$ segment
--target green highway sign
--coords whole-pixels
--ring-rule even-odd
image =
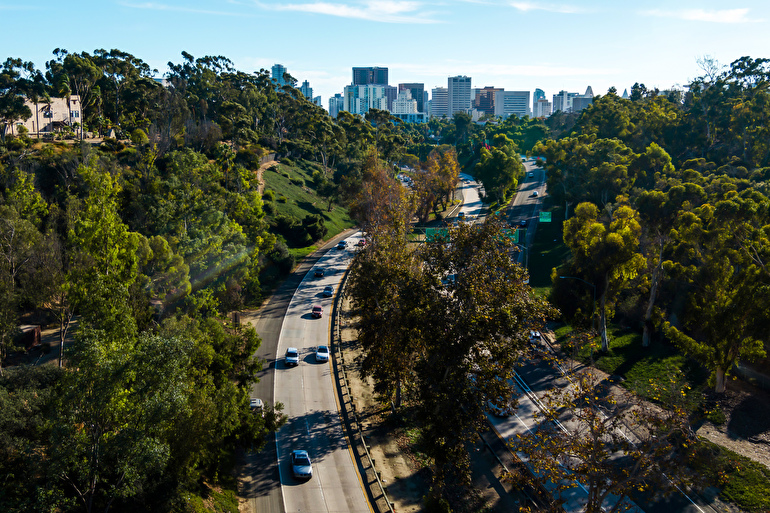
[[[551,212],[540,212],[539,222],[550,223],[551,221]]]

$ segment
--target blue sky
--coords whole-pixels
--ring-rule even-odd
[[[86,0],[77,3],[49,0],[0,0],[0,18],[3,29],[0,58],[19,57],[43,69],[56,47],[78,52],[117,48],[142,59],[163,74],[169,62],[180,63],[182,50],[195,56],[220,55],[230,58],[238,69],[249,73],[281,62],[298,81],[308,80],[327,108],[329,97],[351,82],[352,66],[388,66],[391,86],[403,82],[424,82],[427,89],[446,85],[448,75],[471,76],[473,87],[493,86],[513,90],[543,89],[549,99],[561,89],[582,93],[590,84],[595,94],[603,94],[613,85],[621,93],[635,82],[662,89],[684,84],[703,73],[696,62],[706,55],[725,65],[742,56],[770,57],[770,2],[757,0],[715,1],[669,1],[627,2],[594,0],[568,3],[506,0]]]

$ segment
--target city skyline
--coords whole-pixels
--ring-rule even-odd
[[[595,94],[604,94],[613,86],[621,93],[638,81],[650,88],[680,87],[703,73],[697,59],[710,56],[724,66],[745,55],[755,58],[770,57],[770,6],[755,0],[729,7],[724,1],[684,2],[673,8],[667,3],[655,2],[636,7],[600,0],[570,4],[488,0],[351,0],[241,1],[165,0],[157,3],[126,0],[106,3],[86,2],[74,6],[46,0],[31,5],[20,0],[0,0],[5,32],[3,58],[18,57],[43,70],[55,47],[77,52],[117,48],[143,60],[163,74],[168,62],[181,63],[183,50],[197,57],[221,55],[230,59],[238,70],[250,72],[282,64],[300,84],[307,80],[326,108],[329,98],[351,84],[352,67],[387,67],[390,85],[423,83],[426,91],[447,85],[448,76],[471,76],[473,88],[496,87],[510,91],[543,89],[548,99],[562,90],[581,93],[591,85]]]

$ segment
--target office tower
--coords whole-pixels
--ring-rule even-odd
[[[426,97],[424,85],[423,83],[402,83],[398,85],[398,92],[404,91],[408,90],[411,94],[411,98],[417,102],[417,112],[426,112],[425,97]]]
[[[448,89],[443,87],[437,87],[431,90],[431,109],[430,113],[431,117],[448,117]]]
[[[448,77],[448,103],[447,116],[452,117],[457,112],[464,112],[468,113],[471,109],[471,77],[463,76],[455,76],[453,77]]]
[[[388,67],[352,67],[353,79],[352,85],[388,85]]]
[[[485,114],[495,115],[495,107],[496,93],[504,90],[503,89],[488,86],[481,89],[474,89],[473,100],[472,104],[474,109]]]
[[[535,107],[537,103],[540,99],[545,99],[546,97],[545,93],[542,89],[536,88],[533,94],[533,109],[532,107],[533,112],[536,110]]]
[[[591,86],[588,86],[585,93],[582,95],[575,96],[572,101],[572,112],[579,112],[581,111],[593,103],[593,92]]]
[[[573,104],[572,106],[573,99],[579,95],[579,93],[572,93],[562,90],[557,94],[553,96],[553,113],[559,111],[568,112],[572,112]]]
[[[494,115],[499,117],[506,118],[511,115],[515,115],[521,118],[531,113],[530,108],[530,91],[507,91],[501,90],[495,92]]]

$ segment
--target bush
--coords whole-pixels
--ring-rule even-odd
[[[282,203],[286,203],[287,202],[287,198],[284,196],[280,196],[278,199],[278,201]]]
[[[263,201],[274,201],[275,199],[275,191],[271,189],[266,189],[268,190],[265,190],[262,197]]]
[[[305,185],[305,183],[304,179],[300,178],[291,177],[289,181],[293,184],[301,187]]]

